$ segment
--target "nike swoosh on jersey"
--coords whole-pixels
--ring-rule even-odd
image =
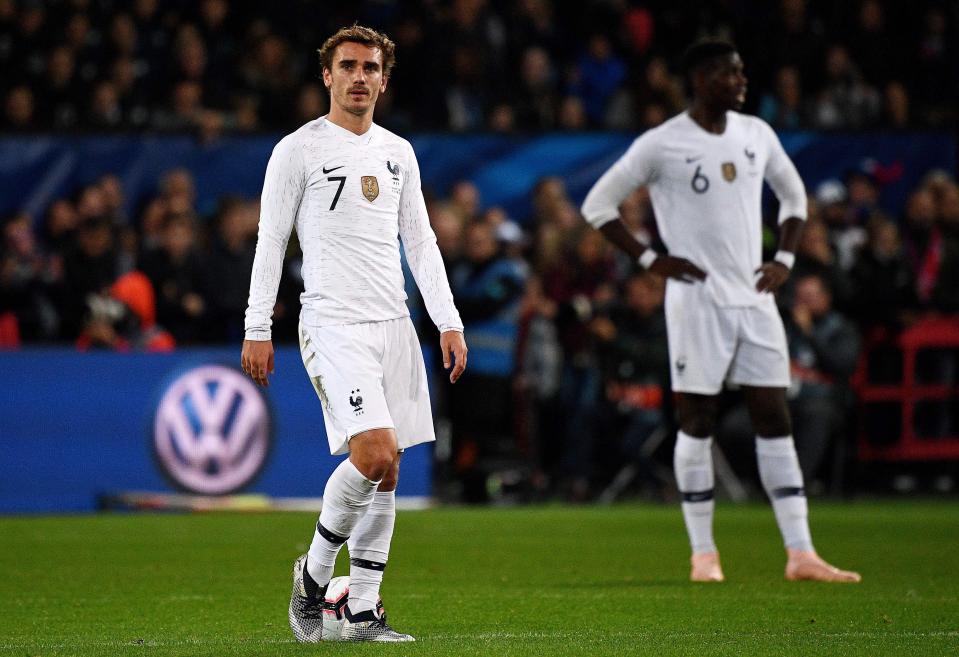
[[[339,166],[333,167],[328,169],[325,167],[322,168],[323,174],[327,174],[345,166],[346,165],[341,165]]]
[[[692,163],[703,158],[703,154],[698,156],[690,157],[686,157],[685,159],[686,163]]]

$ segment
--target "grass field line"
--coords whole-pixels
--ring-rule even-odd
[[[650,631],[619,631],[590,633],[581,631],[573,632],[566,631],[494,632],[425,635],[416,638],[420,641],[437,640],[483,640],[506,639],[575,639],[587,641],[614,638],[667,638],[690,639],[709,637],[726,636],[740,638],[777,638],[787,636],[796,636],[799,632],[737,632],[712,631],[694,632],[659,632]],[[959,637],[959,630],[951,631],[879,631],[861,631],[817,632],[815,636],[821,638],[877,638],[881,637],[916,638],[948,638]]]
[[[486,632],[418,635],[417,640],[424,643],[434,641],[551,640],[575,639],[586,642],[616,638],[625,639],[634,638],[674,638],[681,639],[714,638],[718,636],[735,637],[741,639],[760,639],[796,636],[797,632],[724,632],[720,631],[698,632],[661,632],[649,631],[620,631],[591,633],[579,631]],[[0,650],[103,648],[144,647],[172,648],[187,646],[223,646],[237,644],[280,645],[297,643],[293,638],[257,637],[212,637],[166,640],[124,640],[53,642],[0,642]],[[821,638],[854,639],[889,638],[959,638],[959,631],[878,631],[863,631],[817,632],[815,636]]]

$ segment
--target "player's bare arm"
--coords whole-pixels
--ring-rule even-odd
[[[440,346],[443,357],[444,369],[448,369],[452,366],[452,370],[450,373],[450,382],[455,384],[465,370],[467,362],[467,348],[462,331],[449,330],[442,333],[440,339]]]
[[[252,340],[246,339],[243,343],[241,355],[241,364],[243,371],[247,374],[258,384],[265,387],[269,385],[267,376],[274,373],[274,349],[271,340]]]
[[[790,275],[795,253],[804,224],[803,220],[798,217],[791,217],[782,222],[780,229],[780,236],[778,250],[773,260],[766,262],[755,271],[759,276],[756,285],[757,291],[774,293],[783,285]]]
[[[650,272],[686,283],[705,280],[707,273],[687,259],[668,255],[656,254],[651,247],[644,246],[629,232],[620,219],[604,223],[599,229],[608,240],[636,260]]]

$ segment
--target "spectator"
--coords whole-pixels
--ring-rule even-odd
[[[546,49],[531,46],[522,54],[520,83],[514,102],[516,109],[516,126],[528,130],[548,130],[556,125],[557,93],[556,75]]]
[[[620,437],[605,450],[605,464],[614,466],[614,473],[628,463],[638,468],[640,479],[646,487],[659,494],[658,469],[646,444],[658,434],[663,434],[670,423],[669,366],[664,309],[665,280],[647,272],[627,277],[621,302],[614,302],[598,314],[589,327],[597,343],[597,350],[604,383],[604,392],[596,420],[602,428],[601,435]],[[597,453],[588,454],[589,446],[581,442],[579,458],[589,463],[600,459]]]
[[[36,119],[34,97],[33,93],[29,87],[23,86],[17,86],[7,93],[5,105],[5,128],[15,132],[27,132],[36,130],[40,124]]]
[[[49,252],[61,258],[66,253],[74,247],[79,219],[78,213],[72,204],[64,199],[59,199],[52,204],[48,211],[44,231],[44,243]]]
[[[828,230],[829,241],[835,251],[839,267],[845,271],[851,267],[857,253],[866,239],[866,230],[856,222],[849,201],[845,185],[837,179],[829,179],[819,184],[814,195],[822,218]]]
[[[921,32],[915,46],[915,65],[911,69],[911,77],[914,94],[925,107],[923,123],[939,127],[956,118],[957,77],[959,73],[956,57],[955,39],[949,36],[949,21],[943,8],[933,4],[923,13]]]
[[[798,68],[790,66],[780,68],[777,72],[773,91],[765,93],[760,100],[758,115],[774,127],[778,129],[795,129],[805,125],[805,119],[802,103],[802,92]]]
[[[577,62],[570,85],[572,93],[581,100],[591,125],[596,126],[604,125],[607,103],[626,78],[626,67],[624,62],[614,54],[611,41],[605,34],[597,33],[589,38],[587,48]]]
[[[171,334],[155,324],[155,305],[153,288],[148,278],[140,272],[130,272],[120,277],[111,287],[108,295],[103,294],[93,295],[88,299],[89,312],[86,319],[84,328],[76,342],[77,349],[84,351],[95,349],[104,349],[123,352],[134,351],[157,352],[168,352],[174,350],[175,342]]]
[[[828,450],[835,440],[844,440],[846,425],[846,414],[851,402],[848,383],[857,363],[860,347],[859,335],[849,321],[833,309],[831,295],[823,279],[814,275],[801,277],[797,280],[795,299],[785,321],[793,374],[793,383],[790,389],[790,408],[794,423],[793,432],[802,471],[808,480],[816,480]]]
[[[448,117],[447,122],[448,128],[455,131],[477,130],[483,127],[488,98],[489,86],[483,78],[483,64],[477,51],[465,45],[459,45],[452,50],[452,81],[446,92],[445,102]]]
[[[479,190],[475,184],[469,181],[462,180],[455,183],[451,191],[450,202],[450,209],[454,212],[458,214],[462,221],[467,222],[473,221],[479,214],[481,201]]]
[[[460,258],[463,250],[465,222],[459,214],[451,210],[446,203],[433,203],[429,212],[432,227],[437,238],[437,244],[448,271]]]
[[[90,128],[105,130],[118,128],[125,125],[124,115],[116,88],[111,81],[101,81],[95,87],[86,116],[86,123]]]
[[[62,45],[53,49],[48,56],[41,94],[44,100],[42,104],[43,120],[50,126],[56,129],[70,129],[78,127],[81,118],[80,103],[82,83],[78,79],[74,54],[69,47]]]
[[[157,294],[157,320],[173,334],[178,343],[185,344],[198,342],[206,337],[206,320],[209,304],[204,296],[205,282],[203,262],[197,247],[194,220],[190,214],[174,214],[168,216],[164,227],[162,247],[142,262],[142,269],[149,278]]]
[[[865,82],[853,61],[849,57],[848,51],[843,46],[834,45],[827,50],[823,85],[815,101],[812,116],[813,125],[818,128],[831,129],[859,129],[873,126],[879,118],[881,107],[881,100],[877,91]]]
[[[597,430],[593,422],[600,397],[601,383],[589,327],[596,309],[608,303],[614,296],[615,266],[607,244],[601,233],[582,225],[566,237],[567,253],[543,273],[544,292],[557,304],[556,324],[564,355],[564,368],[560,396],[568,418],[562,437],[563,453],[570,456],[561,464],[561,474],[569,497],[574,500],[584,500],[590,494],[588,478],[572,458],[576,441],[587,440],[587,433]]]
[[[796,254],[796,260],[791,277],[779,291],[780,301],[788,307],[792,305],[792,295],[797,281],[804,276],[815,275],[823,279],[830,290],[831,300],[835,298],[837,307],[846,307],[852,293],[849,278],[839,265],[839,261],[829,239],[828,229],[821,220],[809,219],[804,227]]]
[[[61,311],[61,337],[72,340],[78,336],[81,330],[89,295],[104,294],[119,276],[120,270],[112,223],[106,215],[99,211],[102,200],[97,189],[91,187],[86,190],[81,198],[80,216],[81,220],[77,236],[76,246],[64,255],[64,274],[57,306]]]
[[[296,105],[295,115],[292,122],[293,125],[299,126],[305,123],[316,119],[326,114],[328,110],[328,98],[327,93],[319,84],[311,83],[304,86],[299,90]]]
[[[58,320],[56,309],[49,296],[49,290],[52,280],[47,258],[34,237],[29,215],[17,214],[3,225],[3,240],[0,244],[0,315],[11,312],[15,318],[20,334],[31,339],[51,340],[57,338]]]
[[[910,100],[906,87],[900,82],[893,80],[886,85],[884,93],[884,106],[883,110],[884,122],[888,127],[896,129],[905,129],[911,125]]]
[[[569,95],[564,97],[560,102],[558,113],[558,117],[559,127],[565,130],[574,131],[585,130],[588,126],[588,120],[586,115],[585,108],[580,98],[576,96]]]
[[[247,220],[248,213],[246,203],[238,199],[226,199],[221,205],[216,224],[216,233],[212,243],[212,248],[206,257],[206,296],[209,301],[207,314],[208,338],[220,342],[242,342],[244,315],[246,309],[255,248],[255,239],[256,224],[250,224]]]
[[[527,282],[520,308],[517,342],[516,401],[516,437],[521,452],[534,469],[532,478],[534,486],[541,492],[548,486],[547,473],[555,469],[559,458],[553,446],[556,437],[563,434],[563,416],[559,395],[563,366],[563,355],[554,321],[557,313],[557,304],[545,295],[539,277],[533,274]]]
[[[526,273],[515,261],[504,256],[496,239],[494,227],[489,223],[476,220],[467,227],[464,259],[450,271],[451,285],[467,334],[471,336],[470,359],[471,377],[450,391],[450,418],[455,428],[456,443],[454,447],[456,467],[467,482],[467,490],[463,493],[468,501],[478,501],[485,496],[483,475],[479,460],[515,448],[509,442],[512,401],[510,383],[515,368],[514,349],[518,326],[519,302],[522,296]]]
[[[957,284],[955,279],[959,258],[959,251],[952,240],[945,238],[939,216],[940,209],[930,185],[926,185],[913,192],[906,206],[906,230],[907,258],[916,281],[916,295],[920,308],[947,311],[954,311]]]
[[[915,284],[913,274],[905,257],[898,228],[893,221],[877,216],[868,225],[868,241],[860,251],[850,272],[852,290],[850,312],[866,334],[875,326],[897,331],[908,324],[916,306]]]

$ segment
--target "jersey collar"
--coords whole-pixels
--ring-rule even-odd
[[[320,118],[325,124],[329,130],[340,137],[357,145],[367,145],[371,142],[376,131],[377,125],[372,122],[370,127],[365,133],[358,135],[349,130],[335,124],[328,120],[327,115],[325,115]]]

